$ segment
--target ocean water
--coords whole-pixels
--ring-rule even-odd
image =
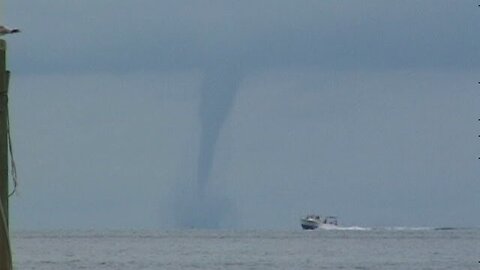
[[[385,228],[381,229],[345,228],[343,230],[289,231],[221,231],[209,230],[163,231],[60,231],[16,232],[12,233],[12,245],[15,269],[59,270],[94,269],[203,269],[207,270],[220,269],[368,269],[374,270],[407,269],[480,269],[480,229],[471,229]]]

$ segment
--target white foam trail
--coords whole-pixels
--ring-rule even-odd
[[[318,228],[325,230],[333,230],[350,231],[369,231],[373,229],[368,227],[351,226],[347,227],[330,225],[326,224],[328,225],[323,225],[320,227]]]

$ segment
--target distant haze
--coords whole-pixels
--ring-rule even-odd
[[[338,215],[342,224],[364,226],[478,226],[479,163],[480,101],[478,81],[480,72],[478,27],[480,14],[475,1],[308,1],[162,1],[144,0],[135,2],[119,0],[63,2],[65,1],[6,1],[2,24],[22,29],[22,33],[8,38],[9,54],[8,65],[12,72],[10,98],[13,132],[20,185],[19,195],[12,198],[12,225],[19,229],[162,228],[299,229],[299,217],[309,213]]]

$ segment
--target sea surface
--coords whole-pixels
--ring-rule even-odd
[[[338,230],[294,231],[226,231],[204,230],[166,231],[58,231],[14,232],[11,238],[15,269],[59,270],[94,269],[136,269],[203,269],[207,270],[222,269],[363,269],[379,270],[400,269],[404,270],[413,269],[475,269],[480,270],[480,229],[428,228],[388,228],[372,229],[355,227]]]

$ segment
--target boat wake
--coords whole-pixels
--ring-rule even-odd
[[[385,227],[383,228],[378,228],[379,230],[398,231],[445,231],[456,230],[460,230],[463,228],[457,227]]]
[[[326,230],[330,230],[347,231],[369,231],[373,229],[368,227],[352,226],[345,227],[341,226],[329,226],[327,227],[321,227],[321,229]]]
[[[453,227],[403,227],[399,226],[393,227],[372,227],[350,226],[340,226],[325,224],[321,224],[323,225],[318,226],[318,230],[339,231],[392,231],[396,231],[400,232],[403,231],[407,232],[424,231],[443,231],[460,230],[463,228]]]
[[[433,230],[436,228],[432,227],[407,227],[398,226],[394,227],[390,227],[378,228],[380,229],[392,231],[420,231]]]

